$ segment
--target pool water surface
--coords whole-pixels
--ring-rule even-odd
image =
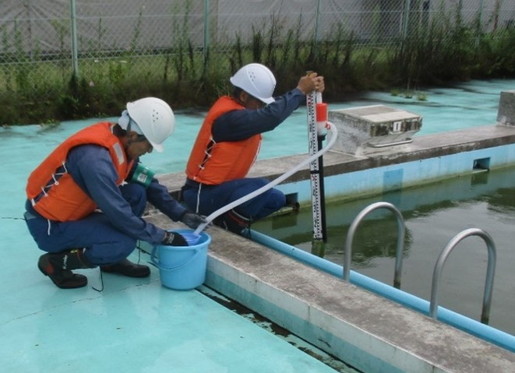
[[[348,230],[355,217],[366,207],[376,202],[383,201],[391,203],[401,212],[406,224],[406,233],[403,259],[402,290],[429,301],[433,270],[440,252],[455,235],[468,228],[480,228],[492,236],[497,252],[497,263],[489,325],[515,335],[515,324],[512,311],[515,307],[515,276],[513,269],[515,254],[513,247],[515,219],[515,168],[511,167],[458,177],[401,191],[389,192],[372,197],[346,201],[332,201],[326,205],[327,227],[327,242],[324,258],[343,266],[345,243]],[[477,237],[468,237],[459,243],[449,256],[442,273],[439,301],[440,305],[476,320],[480,319],[487,260],[487,248],[485,242]],[[353,241],[351,269],[381,282],[393,285],[397,239],[397,221],[392,211],[379,209],[372,212],[359,225]],[[311,208],[300,209],[299,214],[278,216],[254,223],[253,229],[305,250],[311,252],[312,226]]]

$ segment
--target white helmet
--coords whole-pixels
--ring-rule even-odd
[[[256,63],[252,63],[242,67],[230,78],[230,82],[236,87],[240,88],[254,97],[267,104],[274,102],[273,94],[276,84],[276,80],[272,72],[264,65]]]
[[[175,118],[172,110],[166,102],[158,98],[151,97],[147,97],[135,101],[127,103],[127,111],[130,117],[139,127],[142,133],[156,151],[161,152],[163,151],[162,143],[171,135],[175,127]]]

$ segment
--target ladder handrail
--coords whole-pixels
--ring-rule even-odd
[[[399,211],[393,204],[386,202],[377,202],[368,206],[359,213],[354,220],[349,228],[348,234],[347,234],[344,258],[344,272],[343,276],[344,280],[349,281],[351,260],[352,246],[354,235],[357,228],[365,216],[374,210],[381,208],[387,208],[395,213],[397,220],[397,231],[398,235],[397,240],[396,256],[394,280],[394,287],[400,289],[402,264],[402,254],[404,246],[405,228],[405,224],[402,215]]]
[[[488,253],[488,259],[483,300],[481,319],[481,323],[488,324],[489,320],[493,285],[496,263],[496,249],[492,237],[486,232],[478,228],[470,228],[458,233],[454,238],[453,237],[442,251],[435,265],[433,274],[432,283],[430,307],[430,315],[433,319],[437,320],[438,294],[438,290],[443,266],[448,256],[452,250],[460,241],[469,236],[475,235],[481,237],[487,245]]]

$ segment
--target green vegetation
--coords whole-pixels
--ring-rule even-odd
[[[228,77],[245,63],[260,62],[270,67],[278,79],[277,92],[283,92],[296,84],[299,76],[307,70],[317,71],[326,77],[326,91],[323,97],[328,101],[341,101],[356,92],[368,90],[386,90],[395,95],[423,100],[428,98],[422,91],[424,87],[450,84],[470,79],[515,78],[515,26],[509,26],[484,33],[478,23],[464,24],[458,14],[443,13],[425,22],[415,18],[407,28],[406,36],[394,42],[382,43],[378,35],[370,40],[358,40],[355,34],[347,32],[343,23],[336,26],[327,40],[305,41],[300,39],[302,23],[300,18],[296,29],[284,29],[284,21],[273,15],[267,27],[253,28],[253,36],[247,41],[237,34],[233,46],[211,44],[207,50],[196,49],[188,38],[187,24],[179,21],[173,28],[175,45],[167,49],[145,50],[138,46],[141,29],[139,22],[135,25],[130,45],[126,51],[109,53],[101,51],[98,58],[79,56],[79,76],[73,75],[72,64],[68,55],[43,56],[36,44],[29,55],[23,51],[21,36],[16,32],[8,34],[0,25],[0,43],[4,52],[0,57],[0,124],[52,123],[64,120],[117,115],[128,100],[150,95],[163,98],[175,109],[208,107],[219,95],[229,91]],[[55,24],[55,28],[64,40],[68,25]],[[104,30],[101,21],[98,26],[98,41],[102,39]]]

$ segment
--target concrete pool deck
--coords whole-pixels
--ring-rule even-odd
[[[98,269],[77,271],[88,277],[88,287],[71,290],[58,289],[37,270],[36,262],[41,253],[35,246],[22,221],[15,222],[2,232],[3,241],[4,265],[0,277],[1,310],[0,315],[0,360],[3,371],[8,372],[211,372],[219,373],[236,372],[336,372],[333,368],[305,351],[314,351],[308,347],[303,352],[304,343],[296,346],[216,302],[201,289],[192,291],[175,291],[161,286],[158,271],[152,267],[150,278],[130,279],[118,275],[103,274],[104,289],[100,293],[91,287],[102,288]],[[146,263],[149,259],[147,254],[132,253],[131,260]]]
[[[515,371],[515,354],[379,297],[317,270],[304,265],[253,242],[212,227],[211,233],[213,237],[209,257],[207,285],[250,308],[359,369],[372,372],[486,372]],[[412,143],[388,148],[375,148],[359,156],[330,151],[324,156],[325,176],[329,176],[431,158],[500,147],[515,143],[515,126],[493,125],[415,138]],[[298,164],[305,154],[257,162],[250,176],[265,176],[272,179]],[[160,175],[161,181],[167,185],[172,193],[177,193],[184,180],[183,174]],[[300,171],[284,182],[290,184],[309,179],[309,170]],[[504,160],[492,160],[492,167],[502,167]],[[450,169],[442,177],[447,177],[456,170]],[[471,161],[467,172],[473,172],[473,165]],[[158,215],[152,215],[149,219],[160,219]]]
[[[298,262],[256,243],[212,226],[209,231],[213,240],[209,248],[208,271],[206,285],[253,310],[350,365],[367,372],[506,372],[515,370],[515,354],[382,298],[330,275]],[[160,215],[153,215],[149,220],[166,225],[167,218]]]

